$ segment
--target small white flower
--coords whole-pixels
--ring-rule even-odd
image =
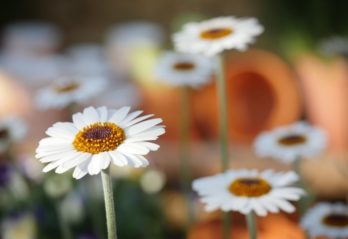
[[[53,82],[48,86],[42,89],[37,93],[36,100],[36,104],[38,108],[42,110],[46,110],[52,108],[56,108],[60,109],[65,107],[73,103],[83,103],[88,100],[98,95],[105,89],[107,84],[107,80],[103,77],[63,77],[65,78],[60,78]]]
[[[0,120],[0,152],[3,152],[7,150],[11,143],[19,141],[25,137],[27,131],[27,127],[25,123],[20,119],[16,117],[7,117]]]
[[[310,234],[311,238],[315,238],[319,236],[325,236],[331,238],[343,239],[348,237],[348,207],[341,203],[329,204],[331,203],[319,203],[312,208],[308,210],[308,211],[301,220],[301,226]]]
[[[298,175],[293,172],[275,172],[271,170],[267,170],[260,172],[256,170],[251,170],[241,169],[243,170],[228,171],[224,173],[217,175],[194,180],[193,185],[193,189],[198,192],[202,202],[206,204],[206,211],[212,211],[218,209],[225,211],[237,211],[243,214],[247,214],[253,211],[260,216],[266,216],[268,212],[277,213],[281,210],[290,213],[295,212],[295,207],[288,201],[294,201],[299,200],[304,191],[300,188],[288,186],[298,181]]]
[[[228,49],[236,49],[242,51],[246,50],[249,44],[254,43],[255,37],[263,32],[263,28],[255,18],[244,18],[238,19],[234,17],[219,17],[197,23],[189,23],[184,25],[182,31],[174,34],[173,39],[176,50],[187,53],[203,54],[210,56],[217,54]]]
[[[83,113],[77,113],[73,115],[73,122],[59,122],[55,124],[46,131],[48,137],[41,140],[36,151],[36,156],[41,162],[49,164],[42,170],[46,172],[56,169],[55,173],[63,173],[75,167],[73,177],[77,179],[81,178],[87,174],[94,175],[99,174],[101,170],[108,168],[111,162],[118,166],[146,167],[149,161],[143,156],[158,149],[159,145],[148,141],[154,141],[165,132],[164,126],[159,125],[163,120],[158,118],[152,119],[148,119],[154,115],[148,115],[140,116],[143,111],[137,111],[129,113],[131,107],[123,107],[117,110],[110,110],[105,107],[94,108],[90,107],[84,109]]]
[[[325,134],[321,129],[311,126],[304,122],[298,122],[288,126],[280,127],[273,130],[261,133],[254,141],[254,147],[257,154],[261,157],[271,157],[277,160],[287,163],[291,163],[296,160],[303,157],[309,157],[314,156],[318,154],[324,150],[327,142]]]
[[[348,41],[346,38],[338,36],[334,36],[332,37],[322,41],[319,46],[320,51],[324,54],[328,56],[342,55],[347,56],[348,56]]]
[[[172,52],[165,52],[160,58],[156,67],[155,72],[157,78],[161,81],[170,85],[177,86],[186,86],[197,87],[201,85],[205,84],[211,79],[213,68],[213,63],[212,59],[200,55],[194,54],[188,54]]]

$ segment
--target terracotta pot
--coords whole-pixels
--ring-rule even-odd
[[[258,231],[257,238],[260,239],[278,239],[282,238],[301,239],[305,239],[306,237],[304,233],[297,223],[291,220],[283,214],[272,214],[262,218],[257,218],[257,227]],[[189,232],[188,239],[213,239],[222,238],[222,225],[221,220],[217,218],[217,219],[199,223],[193,226]],[[246,225],[245,221],[244,216],[238,214],[234,214],[232,218],[233,222],[231,235],[230,238],[249,239],[249,234]]]
[[[301,100],[298,86],[293,73],[285,62],[274,54],[265,51],[257,50],[251,50],[244,53],[236,53],[228,54],[225,58],[226,80],[228,97],[229,123],[229,128],[230,138],[239,142],[249,142],[260,132],[266,129],[292,122],[300,118],[301,114]],[[194,100],[194,109],[195,119],[198,124],[200,132],[206,136],[211,137],[216,137],[218,133],[218,126],[216,92],[216,86],[213,84],[196,93]]]
[[[348,143],[348,108],[347,104],[348,100],[348,77],[347,64],[345,60],[341,58],[336,58],[329,60],[321,59],[312,55],[304,55],[295,62],[295,67],[302,84],[305,102],[306,113],[310,121],[324,129],[328,135],[330,146],[329,144],[329,149],[335,152],[341,152],[347,149]]]

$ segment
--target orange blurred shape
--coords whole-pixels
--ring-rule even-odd
[[[345,60],[341,58],[336,58],[329,60],[321,59],[312,55],[304,55],[295,62],[295,67],[300,78],[304,93],[306,110],[310,121],[324,129],[328,135],[330,146],[329,144],[330,150],[337,152],[342,152],[348,147],[348,108],[347,104],[348,100],[348,77],[347,64]]]
[[[271,214],[266,217],[257,217],[257,239],[304,239],[306,238],[305,234],[302,230],[298,225],[283,214]],[[195,224],[189,232],[188,239],[218,239],[222,238],[222,224],[220,218],[208,221]],[[237,214],[233,214],[232,221],[233,221],[230,239],[236,238],[239,239],[250,239],[249,234],[246,225],[245,220],[243,215]]]
[[[255,49],[242,53],[231,53],[225,56],[225,71],[228,97],[229,123],[229,128],[230,138],[238,142],[243,143],[251,142],[256,135],[262,131],[276,126],[289,123],[299,119],[301,115],[301,100],[298,86],[293,73],[285,62],[274,54],[264,51]],[[216,86],[213,84],[197,92],[194,96],[193,100],[195,121],[197,122],[200,131],[204,136],[213,137],[217,137],[218,131],[218,112],[216,96]]]
[[[11,116],[11,115],[22,116],[26,114],[30,109],[30,102],[29,95],[21,85],[16,82],[8,75],[0,70],[0,117]]]

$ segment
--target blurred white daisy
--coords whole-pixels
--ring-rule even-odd
[[[64,78],[59,78],[47,86],[38,91],[35,101],[38,109],[45,110],[53,108],[61,109],[70,105],[74,103],[84,103],[88,100],[96,96],[102,92],[106,88],[107,82],[106,78],[102,77],[62,77]]]
[[[301,226],[307,231],[311,238],[315,238],[319,236],[325,236],[331,238],[343,239],[348,237],[348,207],[341,203],[337,203],[333,204],[329,203],[319,203],[312,208],[308,210],[308,211],[301,220]]]
[[[243,51],[247,49],[248,45],[254,42],[256,36],[262,33],[264,29],[255,18],[243,18],[239,19],[231,16],[232,17],[219,17],[197,23],[189,23],[184,25],[182,31],[174,34],[173,39],[176,50],[187,53],[197,53],[211,56],[228,49],[235,49]]]
[[[161,81],[170,85],[177,86],[186,86],[197,87],[206,83],[211,79],[213,68],[213,62],[210,58],[195,54],[190,54],[171,52],[166,52],[159,58],[158,63],[155,70],[156,77]]]
[[[257,136],[254,142],[254,147],[257,154],[262,157],[271,157],[275,159],[286,163],[290,163],[300,158],[305,157],[309,157],[317,155],[325,149],[327,141],[325,133],[319,128],[311,126],[304,122],[297,122],[287,126],[277,128],[270,131],[264,132]]]
[[[163,120],[158,118],[152,119],[148,119],[154,115],[148,115],[140,116],[143,111],[137,111],[129,113],[131,107],[123,107],[117,110],[111,110],[104,107],[95,108],[89,107],[84,109],[83,113],[77,113],[73,115],[73,122],[58,122],[48,129],[46,133],[49,137],[42,139],[36,151],[36,156],[41,162],[49,164],[42,170],[46,172],[56,169],[55,173],[63,173],[74,167],[73,177],[77,179],[81,178],[87,174],[94,175],[109,167],[111,161],[118,166],[146,167],[149,161],[143,156],[158,149],[159,145],[148,141],[154,141],[165,132],[164,126],[160,125]]]
[[[262,172],[255,170],[251,170],[241,169],[243,170],[228,171],[219,175],[202,178],[193,181],[193,189],[198,192],[202,202],[206,204],[206,211],[212,211],[218,209],[225,211],[237,211],[244,214],[248,214],[253,211],[260,216],[266,216],[268,212],[276,213],[280,210],[290,213],[295,212],[295,207],[288,201],[294,201],[299,200],[304,191],[300,188],[289,186],[299,180],[298,174],[291,172],[275,172],[271,170],[266,170]]]
[[[334,36],[332,37],[331,37],[322,41],[319,45],[319,50],[324,54],[328,56],[332,56],[339,55],[348,56],[348,41],[346,38],[338,36]]]
[[[24,121],[16,117],[5,117],[7,118],[0,119],[0,153],[1,153],[7,150],[10,145],[14,142],[18,142],[20,140],[25,137],[27,131],[27,127]]]

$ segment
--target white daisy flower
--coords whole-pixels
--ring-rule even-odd
[[[311,126],[304,122],[298,122],[288,126],[280,127],[270,131],[264,132],[257,136],[254,142],[254,147],[257,154],[261,157],[271,157],[277,160],[287,163],[291,163],[296,160],[302,157],[310,157],[316,155],[325,149],[327,141],[325,134],[322,130],[316,127]]]
[[[197,87],[206,83],[211,79],[213,68],[213,64],[212,59],[200,55],[194,54],[188,54],[172,52],[166,52],[161,56],[159,60],[156,68],[155,73],[158,79],[159,80],[170,85],[177,86],[186,86]]]
[[[36,96],[36,104],[38,108],[42,110],[46,110],[51,108],[55,108],[60,109],[65,107],[73,103],[83,103],[88,100],[96,96],[102,92],[106,88],[107,82],[106,78],[102,77],[63,77],[65,78],[60,78],[53,82],[49,85],[39,90]]]
[[[308,211],[301,220],[301,226],[307,231],[311,238],[315,238],[319,236],[325,236],[331,238],[343,239],[348,237],[348,207],[341,203],[337,203],[333,204],[329,203],[319,203],[312,208],[308,210]]]
[[[280,210],[290,213],[295,212],[295,207],[288,201],[294,201],[299,200],[304,191],[300,188],[288,186],[298,181],[299,176],[293,172],[275,172],[271,170],[260,171],[243,169],[241,170],[228,171],[219,175],[202,178],[193,181],[193,188],[201,197],[201,201],[206,204],[206,211],[212,211],[218,209],[225,211],[237,211],[243,214],[248,214],[253,211],[260,216],[266,216],[268,212],[276,213]]]
[[[228,49],[235,49],[243,51],[247,49],[248,45],[254,42],[256,36],[262,33],[264,29],[255,18],[244,18],[238,19],[234,17],[219,17],[197,23],[189,23],[184,25],[182,31],[174,34],[173,39],[176,50],[187,53],[196,53],[211,56]]]
[[[143,156],[158,149],[159,145],[149,142],[155,140],[165,132],[164,126],[159,125],[163,120],[158,118],[152,119],[148,119],[154,115],[139,116],[143,111],[137,111],[129,113],[130,107],[123,107],[117,110],[110,110],[105,107],[94,108],[90,107],[84,109],[83,113],[77,113],[73,115],[73,122],[59,122],[55,124],[46,131],[48,137],[41,140],[36,151],[36,156],[41,162],[49,164],[43,169],[43,173],[56,169],[55,173],[63,173],[75,167],[73,177],[77,179],[81,178],[87,174],[94,175],[98,174],[103,170],[109,167],[111,162],[118,166],[146,167],[149,161]]]
[[[9,117],[1,119],[0,120],[0,153],[1,153],[7,150],[11,143],[19,141],[25,137],[27,131],[27,127],[24,121],[16,117]]]

